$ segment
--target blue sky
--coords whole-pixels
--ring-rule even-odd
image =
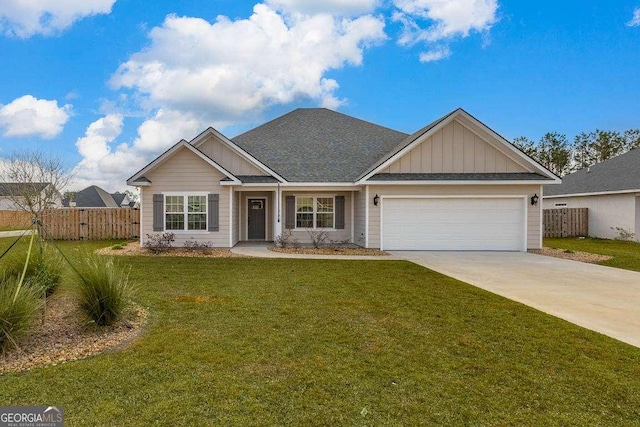
[[[409,133],[460,106],[510,140],[521,135],[537,140],[548,130],[573,135],[594,129],[623,130],[640,127],[640,0],[578,2],[493,0],[266,0],[261,2],[230,0],[153,1],[125,0],[42,0],[35,6],[19,0],[4,0],[0,5],[0,159],[19,149],[39,149],[63,157],[74,171],[74,190],[95,183],[110,191],[127,189],[124,180],[179,139],[190,139],[211,125],[230,137],[298,107],[322,106]]]

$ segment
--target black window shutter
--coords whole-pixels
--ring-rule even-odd
[[[219,194],[208,194],[208,231],[219,231]]]
[[[335,197],[335,229],[345,229],[345,197],[341,195]]]
[[[295,206],[295,196],[286,196],[285,201],[285,229],[294,229],[296,221]]]
[[[153,194],[153,231],[164,231],[164,198],[163,194]]]

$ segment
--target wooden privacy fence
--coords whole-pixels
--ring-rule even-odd
[[[14,228],[18,229],[23,228],[29,228],[31,225],[32,216],[28,213],[23,211],[4,211],[0,211],[0,229],[7,228]]]
[[[564,237],[584,237],[588,236],[588,208],[562,208],[558,209],[543,209],[543,235],[545,238]]]
[[[131,208],[63,208],[47,210],[42,217],[44,227],[43,233],[48,238],[59,240],[95,240],[118,239],[131,239],[139,237],[140,231],[140,210]]]

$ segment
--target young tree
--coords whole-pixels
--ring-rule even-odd
[[[537,160],[538,158],[538,151],[535,142],[531,140],[524,136],[519,136],[521,137],[517,137],[513,140],[513,144],[523,152],[529,156]]]
[[[62,159],[46,155],[39,151],[29,151],[25,150],[16,152],[0,165],[0,177],[5,181],[12,184],[12,190],[8,197],[18,209],[29,213],[35,218],[39,218],[46,209],[56,204],[61,196],[59,191],[65,188],[71,179],[69,171]]]
[[[571,171],[571,154],[572,150],[569,142],[564,134],[560,134],[556,132],[546,133],[540,140],[538,144],[538,160],[552,172],[559,176],[563,176]]]
[[[618,131],[604,131],[596,129],[595,136],[592,147],[596,155],[596,162],[601,162],[621,154],[625,151],[625,141]]]
[[[632,149],[640,147],[640,129],[628,129],[623,133],[623,137],[625,146],[625,151],[628,151]]]
[[[588,133],[582,132],[574,137],[573,150],[573,160],[574,162],[573,169],[576,170],[582,169],[590,166],[596,163],[597,156],[593,147],[595,139],[595,133],[593,132]]]

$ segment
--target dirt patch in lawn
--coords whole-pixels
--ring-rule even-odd
[[[229,249],[219,248],[210,248],[195,250],[189,250],[182,248],[170,248],[164,252],[156,254],[145,248],[141,247],[139,242],[132,242],[125,245],[117,245],[97,250],[96,253],[100,255],[117,256],[154,256],[177,257],[208,257],[212,258],[235,257],[243,257],[243,255],[233,253]]]
[[[545,247],[541,250],[531,250],[528,252],[549,256],[572,260],[581,262],[592,263],[596,264],[600,262],[608,260],[612,258],[612,256],[589,253],[585,252],[573,251],[568,250]]]
[[[333,246],[331,247],[322,247],[318,248],[310,247],[286,248],[269,247],[268,249],[275,252],[286,253],[290,254],[333,255],[358,256],[382,256],[389,255],[388,253],[377,249],[371,249],[356,247],[347,247]]]
[[[100,327],[88,322],[80,312],[72,295],[62,292],[58,292],[47,299],[46,313],[43,323],[41,318],[29,335],[19,342],[19,348],[12,349],[0,356],[0,373],[17,372],[27,371],[33,368],[59,364],[82,359],[101,353],[130,342],[136,337],[147,323],[148,311],[139,305],[132,305],[130,312],[124,320],[110,327]]]

